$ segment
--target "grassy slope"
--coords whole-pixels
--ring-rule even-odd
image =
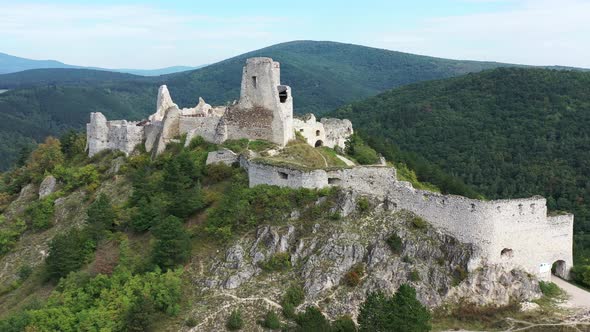
[[[451,79],[420,83],[389,91],[375,97],[340,108],[331,115],[352,119],[356,129],[370,134],[374,140],[392,142],[404,151],[412,151],[440,166],[448,173],[458,176],[475,189],[490,198],[527,196],[537,194],[548,197],[549,208],[574,211],[576,215],[575,230],[590,231],[590,188],[587,184],[590,176],[590,73],[536,69],[503,68]]]

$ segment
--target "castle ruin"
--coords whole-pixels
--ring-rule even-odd
[[[337,119],[322,119],[320,123],[315,123],[315,117],[311,115],[313,122],[307,122],[293,118],[293,100],[290,87],[280,83],[280,64],[270,58],[259,57],[247,59],[242,75],[240,99],[228,106],[210,106],[201,97],[196,107],[180,109],[173,101],[165,84],[158,91],[156,110],[147,120],[136,122],[121,120],[108,121],[101,113],[91,113],[90,121],[87,125],[87,148],[90,157],[103,150],[119,150],[128,155],[139,145],[143,143],[147,151],[157,155],[164,151],[167,144],[183,134],[187,135],[187,145],[194,137],[201,136],[207,141],[218,144],[230,139],[267,140],[282,147],[295,137],[294,127],[312,145],[344,148],[344,141],[353,133],[350,121]]]
[[[549,280],[552,272],[560,277],[569,278],[569,270],[573,265],[572,247],[573,243],[573,214],[548,215],[545,198],[539,197],[519,199],[485,201],[415,189],[410,183],[398,180],[395,168],[385,165],[343,167],[336,169],[310,169],[266,164],[228,150],[210,152],[206,164],[221,162],[228,164],[240,164],[248,173],[250,187],[263,184],[297,188],[317,189],[335,186],[351,190],[361,195],[371,196],[385,208],[394,211],[402,209],[411,211],[427,220],[432,226],[455,237],[465,243],[474,245],[476,253],[469,265],[469,271],[490,264],[498,264],[511,268],[521,268],[543,280]],[[136,122],[121,120],[109,121],[100,113],[92,113],[87,128],[87,148],[90,156],[104,150],[119,150],[128,155],[141,143],[154,156],[164,151],[167,144],[178,139],[180,135],[187,134],[186,145],[197,135],[210,142],[221,143],[229,139],[260,139],[275,143],[280,148],[300,134],[310,146],[344,147],[345,140],[354,132],[350,120],[322,119],[318,122],[312,114],[299,119],[293,117],[293,100],[290,86],[280,84],[280,64],[269,58],[252,58],[247,60],[242,76],[240,99],[228,106],[210,106],[201,97],[196,107],[180,109],[172,100],[166,86],[161,86],[158,92],[156,111],[147,120]]]

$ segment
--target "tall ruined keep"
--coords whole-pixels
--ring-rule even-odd
[[[198,135],[210,142],[221,143],[229,139],[258,139],[270,141],[282,147],[295,138],[294,120],[297,124],[300,132],[311,145],[339,146],[344,147],[344,142],[352,133],[352,126],[348,120],[328,119],[325,127],[323,123],[314,124],[314,130],[302,130],[307,124],[293,118],[293,99],[290,87],[280,83],[280,64],[268,57],[247,58],[242,75],[240,99],[227,106],[210,106],[201,97],[195,107],[181,109],[174,103],[166,86],[161,86],[158,92],[156,110],[147,120],[136,122],[121,120],[108,121],[101,113],[91,113],[90,121],[87,125],[87,148],[90,156],[107,149],[121,151],[128,155],[140,144],[144,143],[147,151],[156,155],[164,151],[167,144],[183,134],[187,135],[187,144]]]

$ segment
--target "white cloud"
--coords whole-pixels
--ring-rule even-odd
[[[403,31],[391,31],[376,38],[373,43],[387,48],[401,50],[408,52],[445,57],[475,59],[541,65],[570,65],[590,68],[590,0],[562,0],[558,1],[544,0],[522,0],[513,2],[517,4],[510,9],[497,12],[434,18],[423,21],[417,29]],[[482,0],[466,0],[470,1],[484,1]]]
[[[204,15],[197,13],[180,13],[163,10],[159,8],[141,5],[53,5],[37,3],[0,3],[0,37],[3,45],[0,51],[10,53],[12,49],[16,55],[37,58],[55,58],[72,64],[112,67],[155,67],[181,64],[194,65],[212,62],[237,53],[268,45],[278,38],[272,35],[270,27],[283,23],[287,19],[280,17],[221,17]],[[232,43],[237,51],[227,54],[210,54],[208,50],[221,47],[225,43]]]

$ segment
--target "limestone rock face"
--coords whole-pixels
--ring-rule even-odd
[[[57,185],[57,181],[54,176],[49,175],[42,181],[40,185],[38,195],[39,193],[39,198],[41,199],[51,194],[56,191],[55,190]]]
[[[517,269],[508,269],[499,265],[491,265],[477,270],[470,274],[466,280],[460,285],[453,289],[449,297],[450,301],[457,301],[462,299],[476,305],[485,305],[489,304],[502,305],[508,305],[511,300],[524,301],[540,298],[541,294],[538,282],[530,277],[525,271]]]
[[[390,211],[387,202],[371,198],[371,212],[362,214],[355,209],[358,196],[348,193],[341,193],[332,206],[331,212],[339,212],[343,218],[336,220],[314,220],[314,224],[296,219],[306,215],[305,209],[285,212],[285,222],[279,225],[261,225],[253,232],[243,236],[204,267],[201,274],[195,277],[195,284],[206,287],[204,293],[219,305],[231,306],[246,302],[267,309],[269,305],[278,307],[287,285],[298,284],[304,288],[306,302],[296,310],[302,310],[309,305],[316,305],[331,319],[347,314],[357,315],[359,306],[370,292],[380,290],[388,294],[394,293],[401,284],[409,284],[416,289],[419,301],[431,308],[465,299],[473,299],[474,305],[507,304],[510,298],[527,302],[540,296],[540,290],[536,279],[523,271],[492,265],[467,273],[470,261],[478,255],[477,248],[470,244],[462,243],[455,238],[429,225],[417,229],[412,222],[415,215],[407,211]],[[280,252],[289,253],[291,261],[291,268],[283,271],[269,272],[261,269],[259,265]],[[352,287],[347,284],[346,274],[360,266],[364,270],[359,285]],[[397,250],[393,250],[387,242],[393,233],[401,239]],[[213,330],[217,327],[211,318],[211,323],[203,323],[200,328]],[[314,206],[326,204],[327,200],[321,199]],[[203,317],[210,317],[210,312],[203,311]]]

